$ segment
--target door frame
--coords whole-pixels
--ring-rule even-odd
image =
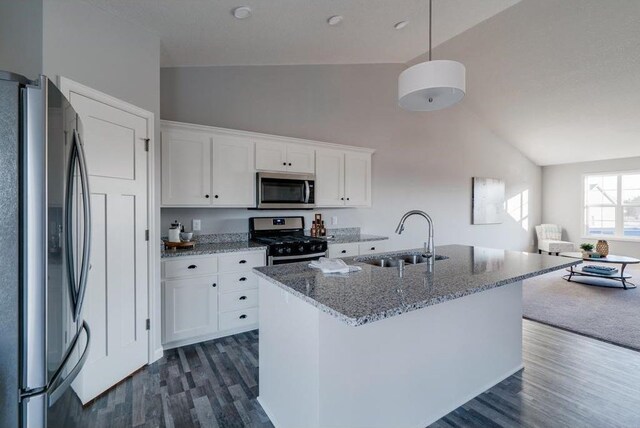
[[[150,364],[163,356],[163,349],[161,341],[161,296],[159,288],[152,285],[159,284],[159,279],[157,269],[160,258],[160,246],[152,244],[160,240],[159,231],[155,227],[159,218],[156,212],[155,159],[155,117],[153,113],[124,101],[62,76],[58,76],[58,86],[61,92],[70,100],[70,93],[75,93],[115,108],[143,118],[147,123],[147,133],[149,140],[149,147],[147,159],[147,218],[149,233],[149,239],[147,243],[147,252],[148,270],[147,274],[148,310],[147,317],[150,321],[150,328],[148,336],[148,350],[147,363]]]

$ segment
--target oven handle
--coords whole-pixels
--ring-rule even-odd
[[[285,256],[271,256],[271,260],[276,261],[294,260],[307,259],[315,257],[321,257],[326,256],[326,252],[320,252],[322,253],[307,254],[303,255]]]
[[[306,180],[304,181],[305,185],[305,196],[304,203],[307,204],[309,203],[310,195],[310,187],[309,180]]]

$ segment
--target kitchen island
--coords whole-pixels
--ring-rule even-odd
[[[347,263],[360,266],[362,271],[345,275],[325,275],[301,263],[257,268],[260,301],[259,402],[276,427],[425,427],[522,368],[522,280],[580,263],[558,257],[466,246],[452,245],[437,248],[437,254],[446,258],[435,262],[405,266],[402,275],[397,267],[381,267],[370,264],[375,256],[348,258]],[[401,253],[386,253],[375,257],[397,257]],[[402,253],[421,253],[417,250]]]

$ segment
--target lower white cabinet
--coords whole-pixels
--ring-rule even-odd
[[[265,265],[266,254],[264,250],[212,255],[170,258],[163,261],[162,284],[163,312],[162,316],[163,346],[168,349],[258,328],[258,281],[251,269]]]
[[[388,244],[386,240],[382,241],[370,241],[358,243],[351,243],[329,244],[328,246],[329,258],[338,258],[349,257],[379,253],[388,251]]]

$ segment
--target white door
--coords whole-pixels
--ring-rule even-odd
[[[168,281],[164,282],[164,312],[163,316],[164,322],[164,343],[169,343],[174,341],[192,338],[216,332],[218,328],[218,307],[217,276],[206,276],[197,278]]]
[[[345,155],[345,206],[371,206],[371,155],[366,153],[351,153],[347,152]]]
[[[92,244],[89,274],[83,316],[91,328],[91,341],[88,359],[80,375],[74,383],[74,389],[84,404],[108,389],[148,362],[148,332],[145,327],[148,314],[148,250],[145,233],[148,228],[147,207],[148,186],[147,179],[148,158],[144,142],[149,136],[147,119],[72,92],[70,100],[81,118],[92,205]]]
[[[273,141],[264,140],[262,141],[256,141],[255,146],[255,162],[257,170],[272,171],[287,171],[286,144],[284,143]]]
[[[287,171],[294,173],[306,173],[313,174],[315,170],[315,149],[314,147],[298,144],[287,144]]]
[[[344,157],[344,152],[336,150],[326,149],[318,149],[316,152],[316,172],[315,197],[316,205],[329,207],[334,206],[344,206],[344,182],[345,178]]]
[[[256,205],[255,192],[256,179],[254,166],[254,144],[251,140],[234,137],[213,135],[213,194],[212,205],[217,206],[240,207],[251,207]]]
[[[162,136],[161,154],[162,162],[162,205],[171,205],[206,206],[211,205],[212,198],[211,191],[211,137],[207,134],[195,132],[173,131],[163,131]]]

